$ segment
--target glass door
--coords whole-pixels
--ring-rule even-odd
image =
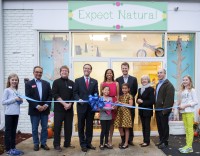
[[[111,59],[111,63],[112,67],[110,67],[114,70],[116,78],[122,75],[121,68],[121,64],[124,62],[128,62],[130,66],[129,73],[132,76],[136,77],[138,81],[138,87],[141,87],[141,76],[144,75],[148,75],[150,78],[152,87],[154,87],[154,89],[158,81],[157,76],[157,72],[159,68],[162,68],[165,63],[164,64],[164,60],[155,59],[150,61],[149,61],[146,59],[141,60],[135,59],[129,60],[131,59]],[[141,122],[138,113],[138,109],[135,110],[134,130],[135,131],[142,131]],[[151,131],[156,131],[157,129],[155,116],[155,112],[154,114],[151,121]],[[137,98],[137,95],[136,96]],[[137,107],[137,104],[136,105]]]
[[[110,63],[109,59],[85,59],[85,61],[83,61],[80,59],[75,59],[73,62],[73,72],[74,80],[79,77],[83,76],[83,65],[87,63],[91,64],[92,66],[92,71],[90,76],[95,79],[97,79],[98,83],[98,88],[100,88],[100,83],[103,82],[104,76],[104,71],[110,67]],[[100,128],[99,113],[95,113],[94,121],[93,122],[94,134],[99,134],[100,132],[101,126]],[[76,133],[78,132],[77,112],[76,105],[74,105],[74,123],[73,121],[74,128],[74,132]]]

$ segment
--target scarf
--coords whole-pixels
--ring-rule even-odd
[[[142,95],[146,88],[150,87],[150,83],[149,83],[144,86],[142,86],[140,91],[141,95]]]

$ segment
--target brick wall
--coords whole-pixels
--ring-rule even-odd
[[[33,10],[3,10],[3,16],[4,20],[3,21],[4,42],[4,46],[5,78],[5,83],[6,83],[8,75],[11,73],[17,73],[20,79],[19,90],[21,94],[24,94],[24,82],[23,80],[25,77],[32,78],[32,71],[33,67],[37,64],[37,36],[37,32],[34,30],[32,30],[32,23]],[[27,132],[31,133],[31,128],[30,119],[28,115],[28,105],[26,101],[25,100],[23,104],[21,107],[21,116],[20,114],[18,129],[23,132]]]

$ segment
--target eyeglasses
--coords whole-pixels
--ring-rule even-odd
[[[42,74],[44,72],[35,71],[35,73]]]

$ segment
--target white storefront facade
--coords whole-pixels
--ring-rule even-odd
[[[18,74],[20,81],[19,90],[21,94],[24,94],[24,78],[33,79],[32,70],[35,65],[41,65],[44,69],[44,73],[43,78],[51,82],[59,76],[59,67],[65,64],[69,66],[70,70],[70,79],[74,79],[82,75],[82,65],[87,62],[92,64],[94,69],[92,76],[102,83],[104,73],[107,68],[112,68],[115,72],[116,77],[121,76],[120,66],[121,62],[127,61],[131,64],[130,75],[136,75],[140,84],[140,78],[142,74],[149,74],[151,80],[156,82],[156,70],[162,67],[167,69],[168,78],[173,81],[177,87],[181,80],[175,80],[187,74],[193,75],[192,76],[200,102],[200,81],[199,83],[200,75],[200,43],[200,2],[196,1],[166,1],[165,4],[167,8],[166,13],[166,27],[162,30],[157,28],[133,29],[102,29],[98,27],[92,29],[82,28],[74,28],[70,26],[70,9],[69,2],[65,0],[52,1],[16,0],[5,0],[0,3],[1,15],[1,19],[0,23],[2,27],[0,30],[1,43],[0,41],[0,99],[2,99],[3,90],[4,90],[8,75],[13,72]],[[18,129],[24,132],[31,132],[31,128],[30,119],[28,115],[28,105],[26,101],[21,107]],[[179,52],[182,53],[185,60],[179,69],[173,62],[177,62],[175,54]],[[0,117],[0,128],[4,126],[3,108],[1,104],[0,109],[1,112]],[[103,4],[111,2],[117,4],[129,3],[131,1],[98,1]],[[94,126],[96,133],[99,133],[99,125],[97,117],[95,117]],[[156,48],[163,48],[164,54],[159,56],[154,53]],[[74,134],[77,134],[76,117],[76,112],[75,110],[74,123]],[[182,74],[172,73],[175,66],[177,70],[182,70]],[[140,121],[136,115],[135,125],[139,125]],[[93,2],[86,1],[87,6],[92,6]],[[136,126],[136,131],[141,131],[140,126]],[[182,48],[177,47],[179,42]],[[161,1],[154,1],[160,4]],[[155,127],[152,131],[156,131]]]

